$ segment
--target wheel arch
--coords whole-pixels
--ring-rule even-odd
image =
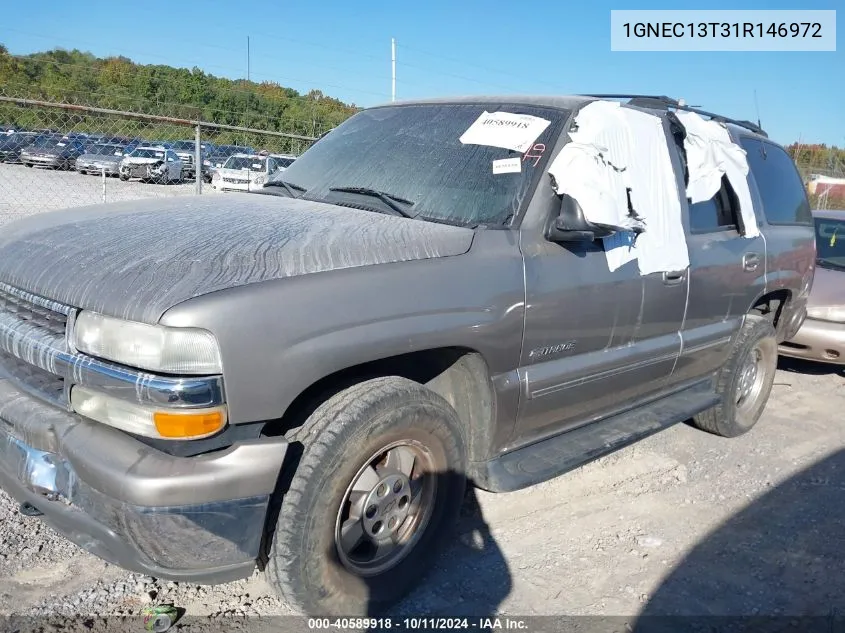
[[[368,361],[337,370],[313,382],[296,396],[280,417],[266,424],[262,434],[269,436],[285,435],[300,427],[321,403],[340,391],[363,381],[386,376],[400,376],[426,386],[446,400],[456,411],[463,425],[469,461],[482,461],[488,458],[493,441],[496,417],[494,389],[488,365],[480,352],[470,348],[453,346],[420,350]]]
[[[750,314],[756,314],[764,317],[770,320],[775,328],[779,342],[784,338],[785,329],[788,325],[787,321],[782,318],[785,309],[792,299],[792,290],[782,288],[763,293],[752,303],[747,312]]]

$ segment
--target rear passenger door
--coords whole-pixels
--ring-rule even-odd
[[[743,318],[758,297],[765,292],[766,246],[763,236],[748,238],[741,233],[739,201],[727,178],[723,176],[720,190],[709,200],[693,204],[686,200],[684,204],[686,211],[684,220],[689,249],[689,295],[682,333],[682,349],[672,380],[681,382],[701,377],[714,372],[726,362],[732,348],[732,337],[741,325]]]
[[[783,148],[765,140],[753,137],[743,137],[739,142],[746,152],[752,178],[752,194],[758,197],[768,229],[765,233],[767,248],[767,293],[785,288],[798,289],[809,277],[808,267],[813,265],[814,256],[806,251],[814,243],[809,237],[813,232],[813,220],[804,185],[795,164]],[[792,296],[793,301],[804,298]]]

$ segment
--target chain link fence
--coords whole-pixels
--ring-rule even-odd
[[[0,96],[0,223],[31,213],[109,202],[195,194],[214,195],[225,189],[246,190],[261,185],[276,169],[283,168],[315,140],[314,136],[92,107]],[[237,170],[229,174],[220,170],[233,165]]]
[[[263,121],[260,116],[250,116],[251,127],[79,105],[0,96],[0,224],[14,218],[38,212],[108,202],[194,194],[214,195],[226,190],[255,190],[309,146],[326,127],[321,121]],[[813,208],[845,208],[845,162],[835,154],[826,155],[796,147],[792,153],[809,192]],[[136,161],[132,153],[150,156]],[[123,169],[141,162],[140,169]],[[270,131],[281,126],[291,132]],[[144,152],[143,146],[159,148]],[[155,168],[143,166],[160,162]],[[825,177],[819,187],[818,176]]]

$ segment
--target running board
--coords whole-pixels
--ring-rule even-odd
[[[495,492],[508,492],[525,488],[561,475],[684,421],[720,403],[720,397],[714,393],[712,381],[706,380],[637,409],[592,423],[502,455],[478,466],[474,483],[483,489]]]

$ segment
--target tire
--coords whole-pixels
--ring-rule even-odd
[[[120,180],[125,182],[129,180],[129,177],[126,175],[121,173],[120,175],[119,173],[119,178]]]
[[[775,377],[777,364],[777,344],[775,330],[770,320],[758,315],[747,315],[729,358],[717,377],[717,392],[722,398],[722,403],[694,417],[694,423],[698,428],[723,437],[736,437],[746,433],[757,423],[767,403]]]
[[[303,443],[302,454],[280,506],[272,535],[264,541],[271,545],[265,568],[268,582],[296,609],[308,615],[367,615],[376,613],[404,597],[422,578],[434,559],[433,553],[455,523],[464,497],[466,458],[461,423],[453,408],[443,398],[417,383],[396,376],[367,380],[340,392],[325,401],[289,439]],[[386,558],[378,559],[371,533],[388,534],[397,529],[406,546],[387,551]],[[359,527],[358,547],[342,548],[340,534],[350,525]],[[413,476],[402,483],[391,466],[411,471]],[[374,457],[389,448],[386,461],[373,467]],[[419,451],[411,469],[407,465],[407,454]],[[360,519],[352,519],[354,507],[360,508]],[[365,492],[354,493],[353,485]]]

